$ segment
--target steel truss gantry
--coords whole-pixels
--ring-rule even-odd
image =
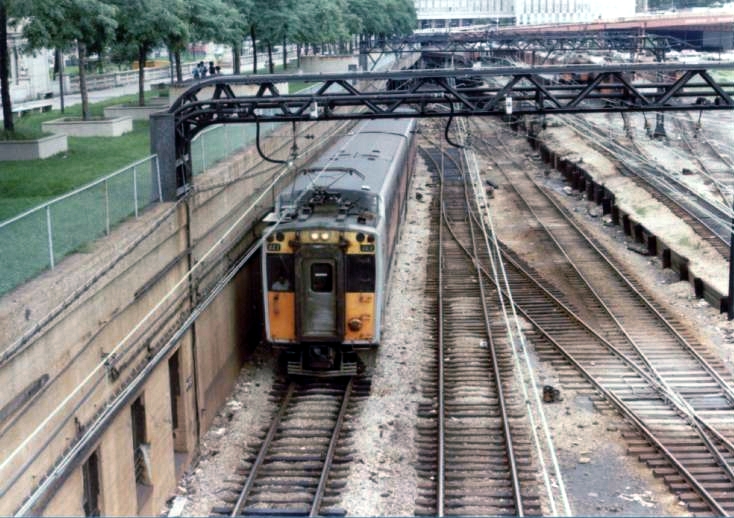
[[[718,110],[734,108],[734,84],[718,82],[713,75],[718,71],[734,70],[734,63],[695,65],[649,64],[579,65],[397,71],[373,73],[223,76],[199,81],[182,94],[166,112],[151,117],[152,151],[158,154],[166,199],[173,199],[185,191],[191,180],[191,141],[197,133],[212,124],[290,122],[377,118],[484,116],[514,116],[574,113],[691,110]],[[282,94],[279,87],[292,81],[305,82],[314,85],[306,93]]]

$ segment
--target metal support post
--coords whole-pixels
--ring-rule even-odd
[[[151,152],[157,156],[158,164],[158,178],[153,178],[154,185],[160,185],[161,201],[173,201],[177,199],[176,158],[175,141],[176,143],[175,122],[174,115],[166,112],[159,112],[150,115]]]
[[[105,196],[105,207],[106,229],[106,235],[109,236],[110,234],[110,215],[109,192],[109,181],[105,180],[104,184]]]
[[[733,213],[730,231],[730,246],[729,269],[728,305],[728,320],[734,320],[734,201],[732,207]]]
[[[138,192],[137,183],[137,167],[133,167],[133,189],[134,209],[135,217],[138,218],[139,214]]]
[[[47,235],[49,255],[50,266],[53,270],[55,266],[54,259],[53,242],[52,229],[51,216],[50,209],[51,205],[50,204],[46,206]]]

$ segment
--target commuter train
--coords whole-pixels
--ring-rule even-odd
[[[413,171],[415,155],[415,119],[362,120],[349,135],[342,137],[319,158],[298,172],[294,181],[278,194],[262,251],[262,273],[266,341],[283,350],[289,375],[326,376],[354,375],[358,370],[360,362],[357,351],[374,349],[380,342],[382,318],[388,277],[400,225],[404,216],[409,181]]]

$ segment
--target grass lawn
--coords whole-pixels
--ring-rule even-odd
[[[149,122],[145,121],[134,121],[133,131],[119,137],[94,137],[88,138],[68,137],[68,152],[41,160],[0,162],[0,221],[6,220],[24,211],[120,169],[150,154]],[[60,111],[54,110],[46,113],[29,115],[16,121],[16,131],[24,133],[41,133],[41,122],[61,117]],[[91,105],[92,116],[102,116],[104,106],[135,102],[137,95],[116,98]],[[81,105],[66,108],[64,116],[78,118],[81,114]]]

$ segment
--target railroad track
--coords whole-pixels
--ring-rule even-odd
[[[697,162],[704,179],[704,183],[713,187],[724,205],[728,207],[732,206],[732,194],[734,190],[734,185],[732,175],[734,171],[734,163],[727,157],[723,155],[717,146],[709,140],[705,133],[700,131],[699,123],[694,123],[690,118],[690,113],[682,113],[672,119],[680,137],[680,141],[693,159]]]
[[[357,377],[346,380],[298,380],[278,387],[275,397],[281,402],[258,451],[250,452],[236,476],[230,478],[222,499],[228,504],[212,508],[212,515],[244,516],[271,515],[309,516],[328,515],[345,515],[347,511],[338,507],[351,456],[348,444],[350,431],[346,420],[356,403],[368,396],[370,387],[367,377]]]
[[[713,365],[681,325],[665,315],[662,309],[650,301],[630,275],[607,259],[608,254],[601,245],[583,234],[556,201],[537,185],[523,165],[514,164],[511,155],[499,161],[502,150],[487,144],[505,138],[499,131],[496,138],[483,140],[486,156],[507,175],[503,191],[514,191],[514,204],[524,206],[538,253],[543,259],[534,270],[509,252],[504,254],[511,295],[519,309],[534,326],[533,342],[540,356],[559,367],[571,363],[638,431],[643,438],[630,443],[630,450],[638,452],[640,459],[661,475],[693,512],[734,513],[734,444],[734,394],[719,365]]]
[[[629,140],[624,145],[609,137],[606,131],[581,119],[563,116],[564,122],[576,130],[579,135],[589,139],[591,147],[598,148],[600,152],[612,155],[621,171],[658,201],[667,207],[679,218],[687,223],[700,238],[711,244],[723,258],[729,259],[730,227],[729,209],[713,202],[699,192],[691,188],[675,176],[654,165],[654,161],[648,157],[635,140]],[[630,154],[630,146],[634,153]]]
[[[480,278],[474,262],[467,258],[463,244],[472,247],[470,253],[477,257],[477,231],[467,214],[473,211],[457,149],[442,151],[436,148],[423,148],[424,154],[440,176],[440,195],[433,209],[434,235],[430,242],[436,243],[429,264],[436,270],[426,294],[434,300],[438,311],[434,362],[426,377],[424,392],[428,400],[419,407],[419,475],[422,480],[416,505],[416,515],[456,515],[541,514],[541,505],[537,490],[538,482],[532,459],[531,444],[526,430],[528,426],[522,401],[513,385],[512,355],[504,339],[506,331],[501,319],[493,318],[485,281]]]

